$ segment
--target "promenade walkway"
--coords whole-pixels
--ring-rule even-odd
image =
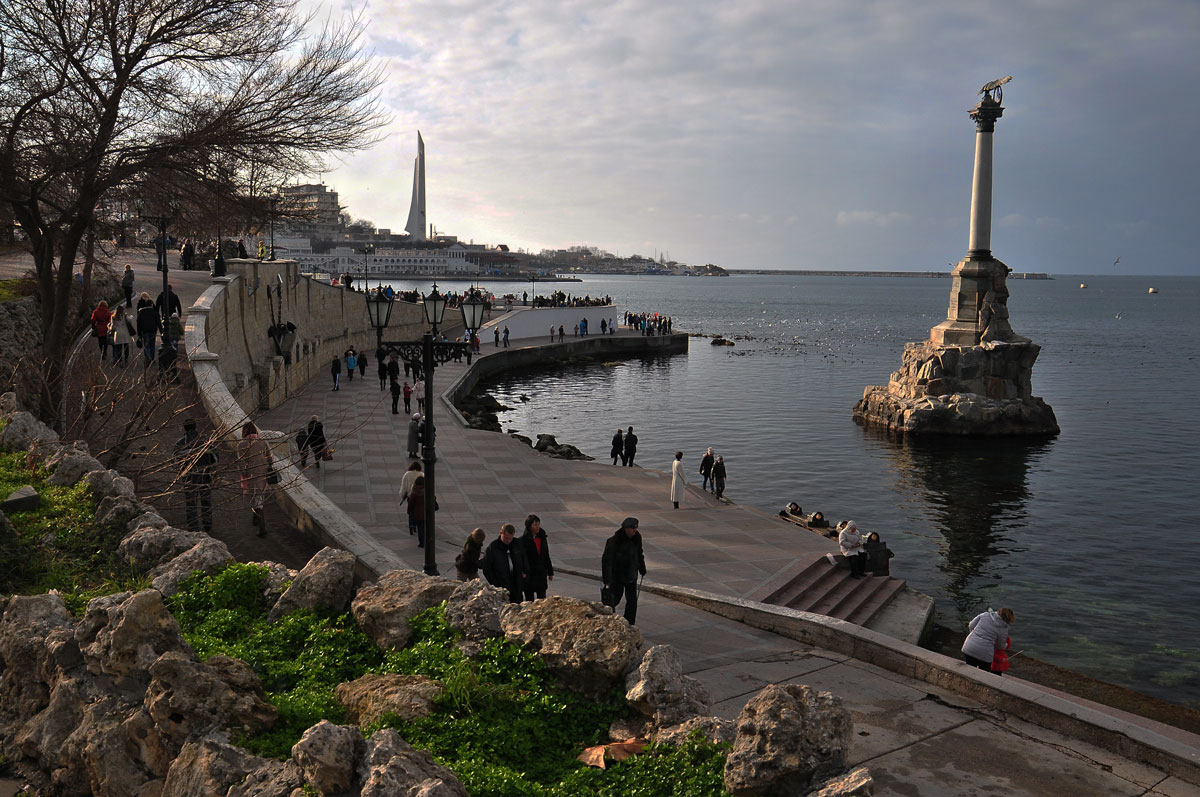
[[[1052,732],[927,683],[643,592],[638,624],[650,644],[667,643],[679,648],[687,672],[709,686],[718,715],[734,718],[748,699],[767,683],[801,683],[839,695],[853,714],[855,731],[851,762],[871,767],[879,794],[934,795],[1195,795],[1198,788],[1158,769],[1114,755],[1082,740]],[[740,597],[751,593],[777,573],[834,549],[832,543],[750,508],[720,503],[692,487],[682,509],[671,508],[666,463],[641,463],[645,468],[613,467],[608,461],[578,462],[552,459],[505,435],[465,428],[440,401],[434,413],[438,425],[436,486],[439,499],[437,557],[443,575],[453,575],[453,559],[468,531],[479,525],[492,541],[503,521],[519,526],[528,512],[541,516],[557,567],[597,570],[604,541],[628,514],[640,518],[650,580]],[[409,534],[396,486],[410,461],[405,455],[408,415],[391,415],[389,393],[380,390],[372,362],[365,380],[359,377],[333,393],[324,378],[312,381],[300,395],[261,418],[264,428],[295,432],[315,413],[321,417],[336,455],[319,470],[310,465],[306,475],[330,498],[410,567],[421,569],[424,554]],[[600,585],[593,579],[559,573],[549,592],[597,600]],[[467,366],[452,363],[438,369],[434,383],[443,391]],[[1193,746],[1200,761],[1200,739],[1156,725],[1152,731]],[[497,350],[485,344],[485,357]],[[559,436],[569,443],[569,428]]]

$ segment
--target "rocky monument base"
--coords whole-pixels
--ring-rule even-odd
[[[986,436],[1022,436],[1053,435],[1060,431],[1052,408],[1039,397],[1032,395],[1031,372],[1041,348],[1023,337],[1011,342],[991,341],[971,346],[936,345],[931,341],[908,344],[904,350],[901,368],[892,374],[888,385],[867,387],[854,410],[854,421],[902,433]]]

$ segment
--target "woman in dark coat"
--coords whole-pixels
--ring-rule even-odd
[[[327,444],[323,426],[318,416],[313,414],[306,427],[305,446],[312,454],[317,468],[321,468],[321,462],[325,455]],[[302,466],[308,455],[302,452]]]
[[[136,311],[135,322],[137,335],[142,345],[144,358],[147,364],[154,362],[156,353],[156,335],[161,333],[162,326],[158,311],[147,292],[142,292],[139,298]]]
[[[530,513],[525,520],[525,530],[521,540],[529,567],[528,576],[523,587],[524,600],[531,601],[537,598],[545,598],[548,582],[553,580],[554,572],[549,550],[546,532],[541,527],[539,517]]]
[[[508,590],[511,603],[521,603],[523,595],[523,584],[528,572],[528,564],[525,557],[523,547],[515,537],[515,526],[506,523],[500,528],[499,538],[491,543],[486,550],[482,566],[483,574],[490,585]]]
[[[418,476],[415,481],[408,497],[407,511],[409,516],[410,531],[415,530],[418,541],[418,547],[423,548],[425,537],[425,481],[424,476]]]
[[[480,528],[476,528],[471,532],[463,546],[461,553],[456,557],[455,562],[457,577],[459,581],[469,581],[479,578],[479,571],[483,550],[483,543],[485,539],[485,532]]]
[[[624,451],[624,438],[622,430],[618,429],[612,439],[611,444],[611,449],[610,453],[614,467],[617,463],[619,457],[622,461],[623,465],[625,460]]]
[[[333,386],[332,391],[338,391],[340,388],[340,377],[342,370],[341,359],[334,357],[330,367],[330,371],[333,382]]]

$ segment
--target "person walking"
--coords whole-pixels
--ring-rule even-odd
[[[407,512],[409,517],[409,525],[410,535],[415,534],[417,536],[418,548],[423,548],[425,540],[425,475],[418,475],[414,480],[408,496]]]
[[[252,524],[258,529],[257,536],[264,537],[267,532],[265,517],[265,497],[269,483],[268,479],[273,470],[270,449],[266,441],[261,439],[257,428],[253,422],[247,421],[244,425],[242,431],[243,440],[239,443],[238,456],[243,495],[249,495],[252,514]]]
[[[408,426],[407,443],[408,457],[413,458],[418,456],[420,441],[420,421],[421,417],[420,413],[414,413],[411,418]]]
[[[369,364],[367,354],[365,352],[357,354],[357,362],[360,375],[363,380],[365,380],[365,375]]]
[[[507,324],[503,329],[503,348],[509,348],[510,333]]]
[[[156,337],[162,330],[161,318],[149,296],[149,292],[141,292],[137,307],[135,325],[139,341],[142,348],[146,366],[155,361],[156,349]]]
[[[715,496],[718,500],[722,499],[726,484],[726,467],[722,456],[718,456],[713,466],[712,476],[715,492]]]
[[[400,504],[410,499],[412,489],[416,479],[422,475],[422,464],[418,461],[414,461],[409,465],[407,470],[402,477],[399,490]],[[415,529],[410,527],[410,535],[415,534]]]
[[[633,427],[629,426],[626,432],[624,440],[624,454],[623,465],[633,467],[637,449],[638,438],[634,433]]]
[[[993,668],[993,662],[997,654],[1006,650],[1009,644],[1009,628],[1015,621],[1015,614],[1011,608],[1003,608],[997,611],[989,609],[973,618],[968,625],[969,633],[961,649],[966,663],[977,668],[1000,675],[1002,670]]]
[[[618,428],[611,441],[611,449],[610,454],[613,460],[612,464],[615,466],[619,457],[622,461],[622,465],[625,465],[624,443],[624,439],[622,430]]]
[[[399,414],[399,410],[398,407],[403,391],[399,383],[394,381],[390,383],[391,403],[391,410],[392,414]]]
[[[390,381],[399,381],[400,375],[400,366],[394,353],[388,357],[387,366],[387,374]]]
[[[125,304],[126,308],[132,308],[133,304],[133,298],[134,286],[136,275],[130,264],[126,264],[122,275],[121,284],[125,299]]]
[[[494,540],[486,550],[482,566],[485,579],[493,586],[508,590],[511,603],[520,603],[523,597],[524,583],[528,573],[528,566],[523,547],[515,538],[515,528],[512,524],[506,523],[501,526],[498,539]]]
[[[529,602],[537,598],[545,598],[549,580],[553,581],[554,571],[548,547],[548,542],[545,530],[541,528],[541,520],[537,515],[531,514],[525,518],[525,531],[521,538],[528,567],[528,575],[523,586],[524,599]]]
[[[559,342],[563,342],[565,339],[565,331],[564,326],[560,325],[558,328],[558,338]]]
[[[602,558],[602,574],[606,603],[615,610],[623,596],[625,600],[624,616],[631,626],[635,624],[638,600],[638,577],[646,575],[646,569],[642,539],[637,518],[627,517],[622,522],[621,526],[606,542]]]
[[[124,305],[118,303],[114,310],[110,322],[113,362],[118,363],[128,362],[129,348],[136,335],[134,327],[126,314]]]
[[[342,370],[341,358],[333,357],[330,369],[333,385],[332,391],[338,391],[340,388],[340,377]]]
[[[161,292],[155,301],[155,305],[161,317],[169,318],[173,314],[177,313],[182,317],[182,308],[181,301],[178,296],[174,291],[173,285],[169,284],[165,293]],[[164,305],[167,307],[164,313]]]
[[[181,461],[181,476],[185,498],[187,530],[194,532],[212,533],[212,489],[213,471],[218,461],[215,445],[205,443],[199,436],[196,420],[188,419],[183,424],[184,436],[175,442],[174,451]]]
[[[302,467],[306,466],[307,452],[311,452],[317,469],[320,469],[322,460],[326,458],[327,444],[323,425],[317,414],[313,414],[306,426],[304,431],[305,439],[305,444],[302,449]]]
[[[847,559],[850,565],[851,577],[856,579],[865,577],[866,553],[863,544],[863,538],[854,521],[850,519],[839,533],[838,541],[841,552]]]
[[[670,492],[670,499],[675,509],[679,509],[684,495],[687,484],[683,463],[683,451],[677,451],[671,466],[672,476]]]
[[[421,377],[416,377],[413,389],[413,395],[417,402],[417,412],[424,414],[426,397],[425,388],[425,382]]]
[[[383,392],[388,379],[388,363],[381,357],[377,357],[377,373],[380,385],[381,392]]]
[[[406,415],[412,414],[411,401],[414,391],[407,381],[405,381],[402,388],[402,393],[404,405],[404,411]]]
[[[102,362],[107,359],[108,348],[110,344],[110,324],[112,316],[107,301],[101,299],[90,316],[93,337],[97,339]]]
[[[702,485],[702,490],[715,492],[715,482],[712,481],[711,477],[715,459],[712,448],[708,447],[701,460],[699,471],[703,478]]]
[[[464,582],[479,578],[479,572],[483,551],[483,543],[486,537],[485,533],[482,528],[476,528],[469,535],[462,548],[461,552],[455,557],[455,564],[457,579]]]
[[[358,362],[358,358],[355,351],[352,347],[344,353],[344,356],[348,381],[353,381]]]

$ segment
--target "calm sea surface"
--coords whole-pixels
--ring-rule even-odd
[[[865,385],[886,383],[908,341],[922,340],[946,316],[950,279],[745,276],[724,278],[596,277],[560,286],[564,291],[612,296],[619,306],[672,315],[678,331],[717,333],[736,340],[735,348],[717,347],[694,337],[688,355],[522,373],[487,384],[488,391],[514,410],[501,414],[502,426],[529,435],[548,432],[603,460],[615,428],[634,425],[639,433],[639,464],[665,470],[677,448],[694,467],[707,445],[726,458],[729,499],[775,512],[789,500],[880,533],[897,554],[892,573],[936,599],[939,622],[958,627],[988,606],[1015,609],[1014,647],[1046,660],[1176,702],[1200,708],[1200,452],[1200,414],[1194,401],[1200,389],[1200,277],[1060,277],[1051,281],[1009,281],[1012,327],[1044,347],[1034,371],[1034,389],[1054,408],[1063,433],[1044,442],[961,440],[932,444],[896,443],[854,424],[850,413]],[[529,284],[496,283],[491,290],[521,293]]]

